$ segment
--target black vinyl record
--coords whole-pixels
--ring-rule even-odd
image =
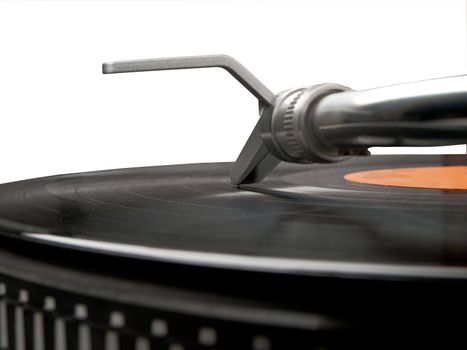
[[[356,183],[344,179],[345,175],[359,170],[461,164],[467,163],[464,156],[372,156],[330,165],[300,165],[282,164],[263,183],[236,187],[229,183],[229,163],[186,165],[115,170],[56,176],[1,185],[0,220],[4,229],[21,232],[38,239],[42,236],[55,242],[92,248],[82,240],[93,242],[108,242],[136,247],[155,248],[160,250],[220,254],[238,256],[352,263],[381,264],[394,266],[467,267],[467,191],[386,186]],[[130,246],[127,250],[117,245],[116,252],[133,254]],[[140,250],[143,257],[150,258],[152,252]],[[134,254],[138,256],[138,249],[133,249]],[[110,254],[111,248],[103,249]]]

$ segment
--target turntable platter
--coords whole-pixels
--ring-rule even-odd
[[[183,165],[115,170],[47,177],[1,185],[0,222],[4,230],[22,233],[23,237],[64,245],[71,248],[97,249],[103,252],[153,258],[181,259],[185,262],[250,265],[267,265],[269,269],[292,258],[294,268],[313,269],[317,267],[309,262],[346,264],[346,269],[363,264],[374,264],[380,272],[382,267],[405,267],[418,268],[417,273],[446,275],[445,267],[463,276],[467,276],[464,270],[467,264],[467,191],[386,186],[367,184],[347,180],[345,175],[366,170],[467,164],[466,158],[462,156],[374,156],[352,159],[338,164],[322,165],[305,165],[283,164],[261,184],[245,185],[240,188],[231,185],[228,177],[229,163]],[[274,260],[261,261],[258,257]],[[223,254],[228,258],[220,259]]]

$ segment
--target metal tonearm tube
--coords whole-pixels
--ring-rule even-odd
[[[378,146],[435,146],[467,143],[467,76],[457,76],[395,85],[367,90],[355,91],[339,84],[323,84],[288,90],[275,95],[243,66],[231,57],[223,55],[200,56],[111,62],[103,64],[103,73],[115,73],[162,70],[217,67],[224,68],[252,93],[260,102],[260,118],[233,167],[231,173],[232,183],[237,185],[259,181],[269,174],[280,161],[303,163],[340,161],[351,155],[368,155],[367,147]]]

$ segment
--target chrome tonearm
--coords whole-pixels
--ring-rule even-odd
[[[260,102],[260,118],[232,168],[231,173],[232,183],[237,185],[261,181],[281,161],[304,163],[341,161],[350,155],[368,155],[367,147],[378,146],[435,146],[467,143],[467,76],[457,76],[395,85],[356,92],[339,84],[323,84],[288,90],[275,95],[239,62],[226,55],[198,56],[109,62],[103,64],[103,74],[114,73],[217,67],[224,68],[254,95]]]

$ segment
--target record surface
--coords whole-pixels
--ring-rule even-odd
[[[353,269],[363,265],[365,271],[393,273],[465,277],[467,264],[467,191],[463,189],[424,188],[377,185],[348,180],[348,175],[357,172],[385,169],[467,165],[466,156],[370,156],[351,159],[338,164],[295,165],[283,163],[263,182],[238,188],[230,184],[229,173],[230,163],[201,164],[125,169],[55,176],[0,185],[0,227],[5,231],[21,234],[23,238],[39,240],[76,249],[96,249],[107,254],[135,255],[147,259],[165,259],[200,264],[224,264],[246,268],[250,265],[255,268],[338,269]]]

